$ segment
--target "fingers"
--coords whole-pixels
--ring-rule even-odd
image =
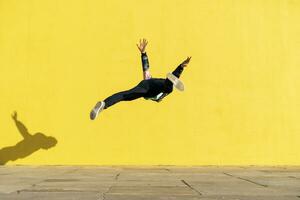
[[[141,45],[145,46],[149,43],[148,42],[145,38],[139,40],[139,44],[141,47]]]
[[[191,57],[186,57],[188,58],[184,61],[187,63],[189,63],[191,59]]]
[[[141,40],[140,38],[139,43],[136,44],[136,45],[141,52],[144,52],[146,47],[148,43],[148,41],[144,38],[142,39]]]
[[[182,63],[181,65],[184,67],[185,67],[189,64],[191,57],[188,56]]]
[[[139,40],[139,43],[142,44],[147,44],[149,42],[144,38],[143,38]]]

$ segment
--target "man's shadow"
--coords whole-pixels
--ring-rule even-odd
[[[13,119],[19,131],[23,138],[24,139],[16,144],[17,145],[6,147],[0,149],[0,165],[4,165],[9,161],[14,161],[21,158],[24,158],[41,149],[43,149],[48,150],[48,149],[53,147],[57,144],[57,140],[53,137],[44,135],[43,133],[39,133],[39,132],[32,135],[30,134],[25,126],[22,122],[17,119],[17,112],[14,112],[13,116],[12,114],[12,119]]]

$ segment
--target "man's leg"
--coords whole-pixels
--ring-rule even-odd
[[[113,95],[109,97],[104,100],[105,104],[104,110],[111,106],[121,101],[129,101],[134,100],[138,98],[143,97],[147,92],[147,90],[146,89],[139,86],[137,86],[129,90],[121,92],[114,94]]]
[[[150,84],[145,80],[143,81],[142,81],[135,87],[129,90],[117,93],[107,98],[103,101],[99,101],[94,107],[90,113],[90,117],[93,121],[103,109],[106,109],[111,106],[121,101],[130,101],[138,98],[143,97],[147,94],[149,86],[146,84]]]
[[[184,68],[180,65],[171,73],[174,75],[178,78],[180,78],[180,76],[182,73]]]
[[[171,93],[173,89],[173,83],[167,78],[166,78],[164,87],[165,87],[164,89],[166,93]],[[178,78],[180,78],[180,77],[182,73],[184,68],[180,65],[171,73]]]

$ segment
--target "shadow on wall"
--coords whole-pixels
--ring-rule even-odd
[[[13,119],[19,131],[23,138],[24,139],[16,144],[17,145],[6,147],[0,149],[0,165],[4,165],[9,161],[15,161],[15,160],[29,156],[36,151],[43,149],[48,150],[48,149],[53,147],[57,144],[57,140],[53,137],[47,136],[42,133],[36,133],[32,135],[30,134],[25,126],[22,122],[17,119],[17,112],[14,112],[13,116],[12,114],[12,119]]]

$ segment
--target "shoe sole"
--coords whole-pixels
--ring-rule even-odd
[[[174,87],[180,91],[184,91],[184,86],[183,82],[174,75],[172,73],[168,73],[167,75],[167,79],[168,79],[173,83]]]
[[[105,103],[101,102],[98,102],[95,106],[90,113],[90,119],[93,120],[98,116],[101,110],[103,110],[103,107],[105,106],[101,106]]]

